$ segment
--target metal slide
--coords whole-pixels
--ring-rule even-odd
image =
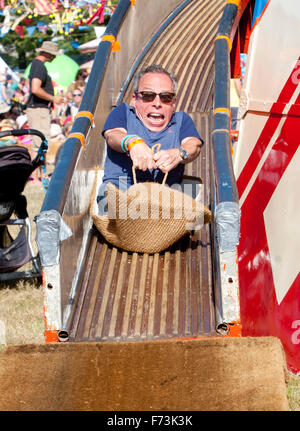
[[[65,144],[40,213],[37,219],[38,244],[42,260],[45,297],[45,341],[132,341],[158,339],[200,337],[239,334],[239,313],[236,250],[239,220],[237,193],[231,162],[229,130],[229,97],[226,84],[229,80],[228,45],[229,33],[238,12],[237,2],[226,2],[222,0],[150,0],[120,0],[99,46],[77,119]],[[89,214],[89,205],[97,167],[103,167],[105,156],[105,143],[101,135],[102,126],[110,110],[122,101],[129,102],[132,91],[131,80],[136,71],[151,63],[158,63],[177,74],[179,85],[177,110],[183,110],[191,115],[205,144],[198,159],[186,167],[186,175],[199,177],[203,179],[205,203],[215,213],[215,221],[175,244],[167,251],[151,255],[125,252],[108,244],[93,226]]]

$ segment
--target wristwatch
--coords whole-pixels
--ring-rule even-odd
[[[183,161],[188,159],[189,155],[187,151],[181,147],[180,146],[179,151],[180,155]]]

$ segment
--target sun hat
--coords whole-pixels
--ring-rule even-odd
[[[8,128],[8,130],[14,129],[16,126],[16,124],[14,120],[10,119],[3,119],[0,123],[0,127],[1,129],[6,128]]]
[[[3,114],[8,112],[11,108],[12,107],[8,104],[4,102],[0,102],[0,114]]]
[[[41,46],[41,47],[36,50],[36,51],[40,52],[44,52],[49,53],[54,56],[59,55],[59,52],[57,44],[54,42],[48,41],[44,41]]]
[[[54,138],[60,135],[61,133],[62,135],[62,130],[60,126],[61,125],[55,124],[57,123],[52,123],[50,129],[50,134],[51,138]]]
[[[17,117],[16,122],[18,129],[21,129],[28,121],[27,115],[23,114],[25,115],[21,115]]]

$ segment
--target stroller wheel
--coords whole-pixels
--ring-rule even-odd
[[[8,201],[6,202],[0,202],[0,221],[3,221],[9,219],[15,208],[15,201]]]

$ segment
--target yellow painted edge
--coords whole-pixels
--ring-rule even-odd
[[[88,117],[92,123],[94,117],[92,113],[88,111],[80,111],[75,115],[75,119],[81,117]]]
[[[238,7],[240,6],[241,2],[241,0],[227,0],[227,4],[234,4]]]
[[[108,41],[113,43],[114,41],[115,43],[115,37],[112,35],[106,35],[102,36],[101,40],[104,41]]]
[[[68,138],[76,138],[80,140],[82,146],[85,148],[84,143],[84,139],[85,141],[84,135],[81,133],[70,133],[72,134],[68,135]]]
[[[232,43],[229,37],[224,35],[220,35],[216,37],[215,40],[215,41],[219,39],[223,39],[227,40],[228,45],[229,49],[230,52],[232,48]]]
[[[226,108],[217,108],[213,111],[213,115],[218,114],[216,113],[221,113],[226,114],[230,116],[231,116],[231,113],[230,109]]]

